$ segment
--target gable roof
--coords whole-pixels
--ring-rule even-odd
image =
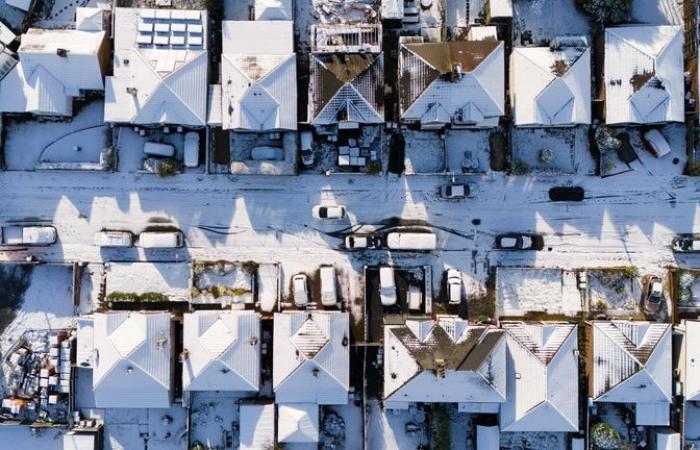
[[[605,29],[605,55],[604,59],[606,122],[610,124],[631,123],[651,123],[672,121],[684,122],[683,34],[681,26],[624,26]]]
[[[402,325],[386,325],[384,333],[385,363],[384,378],[384,401],[426,402],[505,402],[505,341],[503,331],[492,327],[469,325],[465,320],[443,315],[437,322],[429,319],[417,320],[412,318]]]
[[[361,53],[332,53],[330,54],[312,54],[309,93],[309,120],[315,125],[328,125],[347,120],[362,123],[384,123],[383,86],[383,54]]]
[[[278,429],[277,434],[278,442],[283,443],[314,443],[319,442],[319,406],[314,403],[298,403],[294,404],[278,404]]]
[[[438,103],[450,117],[452,121],[480,125],[485,124],[483,119],[494,119],[504,114],[504,56],[503,43],[492,39],[475,41],[458,41],[435,43],[402,43],[399,52],[399,105],[402,121],[418,121],[426,125],[436,118],[434,114],[425,115]]]
[[[187,10],[156,10],[129,8],[115,8],[115,27],[113,76],[106,79],[105,94],[105,121],[149,125],[168,124],[192,126],[202,126],[206,124],[208,84],[207,11]],[[164,34],[152,32],[156,25],[166,27],[169,31]]]
[[[686,401],[700,401],[700,321],[696,320],[684,320],[683,325],[685,332],[684,340],[685,344],[684,392]]]
[[[514,48],[511,57],[511,93],[514,121],[516,125],[556,125],[589,124],[591,120],[591,96],[590,49],[586,47],[567,47],[554,51],[547,47],[530,47],[528,48]]]
[[[170,407],[171,360],[172,356],[171,329],[170,313],[112,312],[94,314],[94,335],[95,362],[93,366],[93,384],[96,406],[102,408],[145,408]]]
[[[289,21],[293,20],[292,4],[291,0],[254,0],[255,21]]]
[[[276,313],[274,317],[273,387],[276,401],[282,403],[346,404],[348,399],[349,383],[349,317],[347,313],[317,311],[307,312]]]
[[[595,401],[636,403],[671,402],[672,371],[671,352],[671,329],[669,324],[625,321],[612,321],[610,322],[591,322],[593,345],[591,387],[591,395]]]
[[[274,22],[257,21],[240,28],[236,25],[230,25],[226,21],[224,28],[224,52],[221,65],[222,93],[221,105],[224,129],[240,129],[261,131],[282,129],[297,130],[296,58],[292,48],[293,39],[291,22],[278,21]],[[248,43],[252,41],[257,43],[258,51],[252,54]]]
[[[573,432],[578,430],[578,396],[571,393],[578,392],[578,358],[574,351],[577,347],[576,326],[569,324],[540,324],[504,323],[502,327],[506,330],[508,351],[507,366],[507,402],[501,406],[500,423],[502,431],[528,431]]]
[[[187,351],[187,358],[183,363],[183,390],[198,391],[240,391],[257,392],[259,387],[260,371],[260,317],[252,311],[198,311],[183,315],[183,346]]]

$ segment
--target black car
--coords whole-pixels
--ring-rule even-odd
[[[507,233],[496,236],[495,243],[495,248],[503,250],[541,250],[544,245],[544,241],[541,235],[522,233]]]
[[[688,234],[683,234],[676,236],[673,240],[672,245],[673,251],[678,252],[700,252],[700,235]]]

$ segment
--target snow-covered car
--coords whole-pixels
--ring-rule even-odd
[[[672,245],[673,251],[678,252],[700,252],[700,235],[688,234],[677,235],[673,240]]]
[[[448,269],[447,274],[447,288],[448,300],[450,304],[458,304],[461,302],[462,292],[462,277],[460,271],[453,269]]]
[[[421,289],[417,286],[411,285],[408,289],[407,295],[407,299],[408,309],[411,311],[420,311],[422,303],[422,294]]]
[[[397,300],[396,287],[394,275],[394,271],[393,267],[383,266],[379,268],[380,287],[379,291],[381,304],[384,306],[391,306],[396,304]]]
[[[402,250],[425,251],[435,250],[437,247],[437,238],[435,234],[430,232],[415,232],[410,231],[406,232],[392,232],[387,234],[386,239],[386,247],[392,250]]]
[[[307,276],[304,274],[297,274],[292,277],[292,282],[294,299],[294,303],[298,306],[302,306],[306,305],[309,301],[308,289],[307,284]]]
[[[139,233],[137,245],[142,248],[178,248],[184,246],[184,237],[181,231],[147,231],[140,234]]]
[[[495,248],[503,250],[540,250],[543,246],[543,240],[541,236],[532,234],[522,233],[507,233],[496,236],[495,243]]]
[[[322,266],[320,269],[321,299],[322,306],[336,306],[338,300],[337,296],[336,281],[336,274],[334,266]]]
[[[344,219],[346,215],[346,210],[344,206],[340,205],[318,205],[313,208],[313,214],[314,218],[318,219],[327,220],[337,220]]]
[[[191,131],[186,133],[184,137],[184,165],[191,168],[198,167],[199,165],[200,144],[199,133]]]
[[[0,228],[0,239],[3,245],[15,245],[38,246],[50,245],[55,243],[57,239],[57,234],[56,230],[53,226],[41,225],[13,225]]]
[[[445,199],[460,199],[469,198],[474,196],[476,191],[476,186],[471,183],[450,183],[445,185],[441,186],[440,191],[440,196]]]
[[[94,237],[94,245],[100,247],[131,247],[133,244],[133,234],[128,231],[110,231],[104,230],[96,233]]]
[[[663,284],[660,278],[656,276],[650,276],[646,278],[645,288],[643,292],[642,303],[645,314],[654,314],[658,312],[664,297],[663,290]]]
[[[654,157],[659,158],[671,153],[671,147],[666,139],[658,129],[651,129],[642,134],[642,139],[645,146]]]
[[[154,142],[145,142],[143,150],[146,155],[166,157],[173,157],[175,154],[175,149],[172,145]]]
[[[284,160],[284,151],[282,148],[267,146],[260,146],[254,147],[251,151],[251,160]]]

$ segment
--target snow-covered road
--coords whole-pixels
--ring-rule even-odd
[[[359,224],[379,224],[393,217],[425,221],[436,228],[442,253],[458,253],[470,259],[473,250],[492,263],[568,267],[629,264],[645,266],[667,266],[675,261],[668,247],[675,233],[700,231],[700,180],[683,177],[653,177],[633,173],[605,179],[593,177],[568,178],[484,176],[468,177],[480,187],[476,198],[459,201],[445,201],[438,197],[439,186],[450,180],[446,177],[422,176],[405,177],[343,176],[250,177],[199,176],[183,175],[163,180],[150,175],[116,174],[7,172],[0,174],[0,189],[4,194],[0,222],[40,220],[55,223],[60,239],[54,247],[30,249],[35,256],[48,261],[158,259],[181,260],[193,258],[208,258],[277,260],[284,257],[335,253],[341,240],[326,233]],[[92,246],[93,233],[103,228],[127,229],[137,233],[151,225],[175,225],[186,233],[188,247],[179,251],[107,250]],[[539,232],[545,234],[545,249],[541,252],[509,253],[490,251],[494,235],[509,231]],[[350,222],[325,225],[312,217],[311,208],[318,203],[338,203],[347,206]],[[586,187],[586,201],[579,203],[553,203],[548,200],[548,188],[564,183]],[[2,252],[4,260],[26,257],[23,251]],[[693,264],[693,256],[680,262]]]

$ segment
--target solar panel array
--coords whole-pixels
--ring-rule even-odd
[[[143,48],[153,47],[158,48],[170,47],[179,48],[202,48],[204,43],[203,28],[201,12],[196,10],[145,9],[141,9],[139,15],[137,42],[138,46]]]

